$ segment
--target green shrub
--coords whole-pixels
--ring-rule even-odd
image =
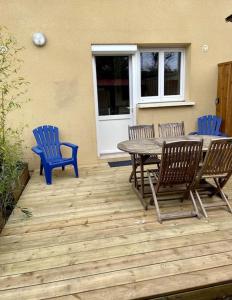
[[[21,57],[22,47],[19,47],[15,37],[4,27],[0,27],[0,210],[2,210],[4,217],[7,213],[7,209],[11,209],[14,205],[14,201],[12,192],[18,179],[22,166],[21,162],[22,160],[22,139],[21,137],[22,129],[14,128],[10,125],[9,114],[16,110],[18,110],[23,106],[21,105],[29,100],[24,97],[27,91],[28,82],[20,75],[21,68],[23,61]]]

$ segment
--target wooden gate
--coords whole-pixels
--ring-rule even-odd
[[[221,117],[223,121],[222,124],[221,131],[225,133],[229,136],[232,136],[232,62],[224,62],[226,63],[222,63],[218,64],[218,80],[217,95],[216,112],[217,116]]]

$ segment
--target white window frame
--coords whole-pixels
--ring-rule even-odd
[[[138,52],[137,58],[138,62],[138,94],[139,96],[138,103],[145,103],[162,102],[166,102],[185,101],[184,88],[185,90],[185,49],[183,48],[143,48],[145,49],[140,49]],[[144,52],[158,52],[159,54],[158,73],[158,96],[152,96],[142,97],[141,94],[141,65],[140,54]],[[181,58],[180,81],[180,93],[179,95],[175,95],[165,96],[164,93],[164,52],[181,52]]]

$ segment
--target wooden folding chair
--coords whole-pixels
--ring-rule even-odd
[[[222,189],[225,185],[229,179],[232,173],[232,138],[223,138],[219,139],[212,140],[207,152],[202,166],[196,178],[195,191],[198,200],[204,216],[208,217],[206,210],[208,208],[213,208],[217,207],[226,206],[231,214],[232,213],[232,209],[230,204],[225,194]],[[215,194],[219,194],[223,202],[206,204],[203,204],[202,200],[199,193],[198,188],[200,188],[200,180],[208,178],[212,178],[216,184],[216,188],[214,192],[211,196]]]
[[[182,121],[183,122],[175,123],[168,123],[158,124],[159,137],[165,138],[170,137],[183,136],[185,135],[184,122]]]
[[[154,124],[150,125],[143,125],[129,126],[128,129],[129,140],[133,140],[138,139],[136,140],[146,139],[150,139],[155,138],[155,135]],[[157,155],[153,154],[155,155],[145,155],[142,157],[143,161],[143,165],[147,165],[156,164],[159,168],[160,160]],[[136,170],[137,168],[140,164],[140,159],[138,155],[132,155],[131,157],[132,161],[135,165]],[[129,178],[129,182],[131,182],[134,175],[134,171],[132,171],[130,176]]]
[[[158,172],[155,170],[147,170],[150,185],[152,192],[153,199],[157,214],[157,218],[160,223],[164,220],[180,218],[195,217],[200,217],[200,215],[192,191],[193,185],[198,169],[201,156],[202,146],[202,141],[178,141],[174,142],[164,142],[163,144],[161,162],[160,170]],[[160,201],[159,197],[165,194],[169,196],[169,200],[173,194],[182,194],[182,199],[191,197],[190,198],[192,202],[194,210],[189,212],[180,212],[161,214],[160,210],[159,201]],[[152,179],[153,176],[154,182]]]

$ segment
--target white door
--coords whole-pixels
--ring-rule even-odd
[[[131,74],[132,64],[130,55],[103,55],[94,57],[95,78],[96,104],[96,116],[98,152],[99,155],[121,152],[117,148],[117,144],[121,141],[128,139],[128,125],[133,125],[132,85]]]

